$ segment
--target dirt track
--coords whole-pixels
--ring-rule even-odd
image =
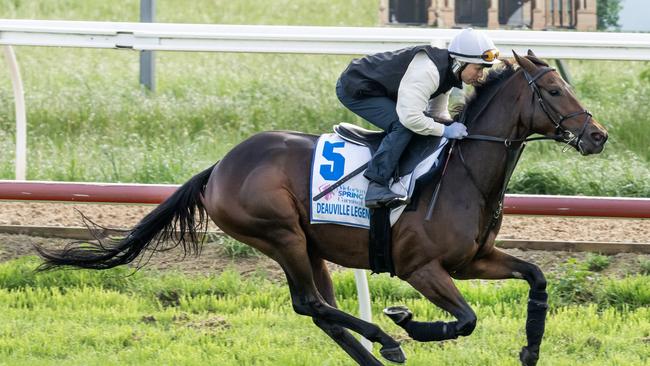
[[[650,243],[650,220],[565,218],[543,217],[506,216],[499,237],[503,239],[567,240]],[[46,203],[0,202],[0,225],[71,226],[83,226],[78,210],[94,221],[106,227],[125,228],[134,225],[154,207],[150,205],[114,205]],[[265,258],[239,259],[235,261],[225,255],[218,245],[207,244],[200,258],[187,258],[182,262],[178,261],[180,253],[176,251],[156,255],[151,265],[156,268],[165,269],[176,268],[184,272],[203,273],[218,272],[229,266],[235,266],[240,272],[247,273],[260,271],[279,276],[279,269],[275,263]],[[0,261],[27,254],[33,254],[32,244],[42,244],[46,246],[63,246],[68,240],[36,238],[19,235],[0,235]],[[507,252],[537,263],[546,271],[554,271],[570,257],[585,259],[586,253],[531,251],[513,250]],[[606,272],[619,275],[636,272],[639,258],[650,260],[650,256],[641,256],[633,254],[619,254],[612,257],[612,264]]]
[[[499,237],[505,239],[560,240],[602,241],[650,243],[650,220],[569,218],[555,217],[506,216]],[[149,205],[112,205],[56,203],[39,203],[6,202],[0,201],[0,225],[70,226],[82,226],[81,218],[77,210],[81,211],[92,220],[104,226],[120,228],[130,227],[135,224],[151,210],[156,206]]]

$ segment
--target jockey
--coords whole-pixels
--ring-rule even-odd
[[[340,102],[353,112],[386,132],[378,149],[372,158],[364,175],[370,182],[365,199],[366,206],[370,208],[385,207],[393,208],[405,203],[406,198],[389,190],[389,182],[396,169],[399,158],[414,134],[441,136],[451,139],[461,139],[467,135],[465,126],[460,123],[442,124],[452,121],[448,109],[449,94],[452,87],[462,88],[462,82],[475,86],[479,84],[483,76],[483,69],[499,62],[498,57],[499,53],[494,44],[484,33],[468,28],[455,35],[447,50],[424,45],[366,56],[352,61],[337,81],[336,92]]]

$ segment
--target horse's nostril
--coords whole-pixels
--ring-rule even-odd
[[[591,133],[591,136],[594,141],[599,143],[602,142],[603,142],[603,144],[607,137],[603,134],[599,132],[595,132]]]

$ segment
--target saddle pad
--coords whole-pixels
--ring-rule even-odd
[[[342,139],[335,133],[321,135],[317,142],[312,161],[310,193],[310,223],[315,224],[321,223],[332,224],[338,224],[369,229],[370,217],[369,209],[364,206],[365,195],[369,181],[360,173],[314,203],[312,198],[370,160],[371,156],[370,150],[365,146],[358,145]],[[391,184],[391,190],[400,194],[411,196],[416,179],[430,170],[437,165],[437,157],[448,140],[442,138],[437,149],[416,166],[412,172]],[[397,221],[406,206],[401,206],[391,211],[391,226]]]

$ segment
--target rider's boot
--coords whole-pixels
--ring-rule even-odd
[[[365,198],[365,205],[369,208],[377,208],[381,207],[394,208],[407,203],[407,197],[404,196],[391,191],[386,185],[371,180],[368,187]]]

